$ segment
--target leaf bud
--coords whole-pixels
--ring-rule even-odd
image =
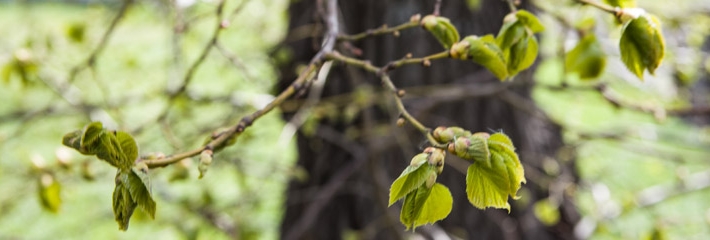
[[[200,158],[200,160],[198,165],[198,169],[200,173],[199,178],[198,176],[199,179],[203,178],[205,173],[207,172],[208,168],[211,163],[213,159],[213,154],[212,150],[208,149],[201,151]]]

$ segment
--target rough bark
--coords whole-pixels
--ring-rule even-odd
[[[436,60],[431,67],[409,66],[391,71],[392,79],[398,87],[431,86],[423,91],[410,91],[405,100],[406,107],[427,126],[459,126],[475,131],[503,131],[511,137],[525,166],[528,182],[522,191],[523,200],[511,202],[512,210],[510,214],[503,210],[479,210],[468,203],[465,193],[465,161],[447,156],[448,165],[438,180],[451,188],[454,199],[453,211],[449,217],[433,226],[419,227],[416,231],[432,238],[440,233],[467,239],[573,239],[573,226],[580,219],[570,199],[563,193],[556,195],[562,202],[560,209],[562,217],[558,224],[551,226],[542,225],[533,214],[532,204],[548,196],[551,188],[564,189],[566,184],[577,182],[572,154],[563,147],[559,127],[551,122],[536,107],[530,96],[532,86],[531,71],[522,72],[512,83],[500,83],[489,73],[473,63],[449,60]],[[377,96],[378,104],[363,109],[351,121],[343,116],[348,106],[339,105],[340,118],[322,119],[314,134],[298,132],[298,165],[309,173],[305,181],[292,180],[288,187],[286,209],[281,230],[283,239],[341,239],[346,234],[353,233],[364,239],[398,239],[408,234],[398,220],[399,203],[387,209],[387,196],[390,184],[421,148],[425,138],[408,126],[398,128],[394,125],[397,118],[390,96]],[[436,1],[407,0],[347,0],[339,3],[343,32],[357,33],[386,24],[392,26],[405,22],[415,13],[430,14]],[[433,37],[419,28],[402,31],[398,39],[391,35],[374,37],[353,43],[354,48],[338,47],[345,55],[355,49],[362,50],[362,58],[380,66],[411,53],[415,56],[423,56],[443,50]],[[291,4],[289,34],[292,40],[304,32],[315,37],[286,42],[283,46],[293,53],[291,61],[282,65],[282,86],[293,80],[296,66],[306,62],[315,54],[319,45],[318,27],[303,27],[320,21],[315,1],[298,1]],[[505,1],[495,0],[482,1],[480,11],[470,11],[464,0],[443,2],[440,14],[451,19],[463,36],[470,35],[496,34],[508,9]],[[325,86],[323,98],[345,94],[363,86],[381,90],[379,81],[374,75],[349,66],[339,65],[334,67]],[[560,171],[551,175],[542,170],[543,161],[560,164]],[[294,113],[285,112],[286,121]]]

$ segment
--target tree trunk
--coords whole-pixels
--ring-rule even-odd
[[[536,107],[529,95],[532,87],[531,70],[524,71],[511,82],[500,83],[491,74],[474,63],[446,59],[433,61],[430,67],[407,66],[391,71],[392,79],[398,88],[407,89],[405,105],[416,118],[429,127],[444,126],[460,126],[475,132],[503,131],[512,138],[525,168],[528,181],[521,190],[522,199],[511,202],[512,212],[495,209],[479,210],[468,202],[465,191],[466,162],[451,155],[447,156],[447,165],[438,180],[449,187],[454,197],[453,211],[446,219],[434,225],[417,228],[417,233],[433,238],[443,234],[468,239],[574,239],[573,228],[579,217],[565,188],[577,182],[572,152],[563,146],[559,126],[551,122]],[[321,114],[331,116],[321,118],[314,131],[299,131],[297,136],[298,152],[298,165],[308,173],[308,178],[290,181],[287,192],[286,210],[281,229],[282,239],[339,239],[350,236],[366,239],[397,239],[408,235],[398,218],[401,203],[387,208],[389,186],[407,165],[412,157],[421,151],[426,138],[409,126],[396,127],[397,113],[391,96],[382,93],[379,79],[374,75],[351,66],[337,64],[331,71],[322,95],[322,102],[330,102],[331,110]],[[406,22],[416,13],[426,15],[432,12],[435,1],[407,0],[348,0],[339,2],[341,29],[344,33],[354,34],[386,24],[392,26]],[[389,35],[366,38],[351,45],[338,45],[338,51],[347,55],[361,53],[360,58],[370,60],[376,67],[409,54],[419,57],[442,51],[442,47],[424,30],[416,28],[402,31],[399,37]],[[281,66],[283,88],[293,80],[296,66],[306,63],[318,50],[322,27],[315,1],[296,1],[290,7],[289,40],[282,46],[292,51],[292,59]],[[470,35],[496,34],[509,10],[504,0],[483,0],[479,11],[471,11],[464,0],[442,2],[441,15],[450,18],[463,36]],[[532,209],[534,202],[549,197],[560,203],[560,222],[547,227],[536,219]],[[559,167],[559,171],[543,171],[543,163]],[[286,121],[294,115],[288,109],[284,109]],[[315,38],[298,38],[306,34]]]

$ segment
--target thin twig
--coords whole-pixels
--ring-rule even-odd
[[[284,127],[278,141],[278,146],[285,146],[290,140],[296,132],[296,130],[302,126],[305,122],[315,106],[317,105],[321,98],[322,91],[332,66],[332,60],[324,63],[317,75],[316,81],[311,85],[308,96],[305,102],[293,116],[289,122]]]
[[[364,32],[358,34],[352,35],[339,35],[338,38],[339,41],[357,41],[368,37],[387,34],[397,34],[395,33],[409,28],[418,27],[420,22],[416,21],[411,21],[406,23],[405,23],[389,28],[388,26],[384,25],[379,28],[375,29],[370,29]]]
[[[228,129],[215,134],[213,140],[198,148],[185,152],[176,154],[163,158],[143,161],[151,168],[163,167],[177,162],[183,159],[195,156],[199,154],[204,150],[218,148],[223,146],[232,138],[236,137],[255,121],[273,109],[295,93],[304,84],[307,79],[307,76],[316,70],[316,64],[310,64],[288,88],[282,92],[271,102],[263,108],[254,112],[250,115],[243,117],[240,122]]]
[[[615,15],[615,16],[619,14],[620,9],[618,8],[613,7],[609,5],[605,4],[592,0],[576,0],[577,2],[585,5],[589,5],[597,8],[604,11]]]
[[[442,2],[442,0],[435,0],[434,9],[433,13],[431,13],[435,16],[440,16],[440,10]]]
[[[182,82],[178,89],[170,93],[169,97],[171,101],[181,94],[185,92],[187,87],[193,78],[196,71],[206,58],[210,51],[215,45],[220,34],[222,29],[224,28],[222,19],[224,6],[226,0],[222,0],[219,4],[216,9],[216,22],[215,29],[210,39],[203,49],[198,58],[195,60],[186,73]]]
[[[508,4],[510,11],[513,13],[517,12],[517,9],[515,1],[518,1],[516,0],[506,0],[506,1]]]

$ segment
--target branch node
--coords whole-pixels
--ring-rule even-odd
[[[431,61],[429,59],[425,59],[422,61],[422,65],[425,67],[430,67],[431,65]]]

